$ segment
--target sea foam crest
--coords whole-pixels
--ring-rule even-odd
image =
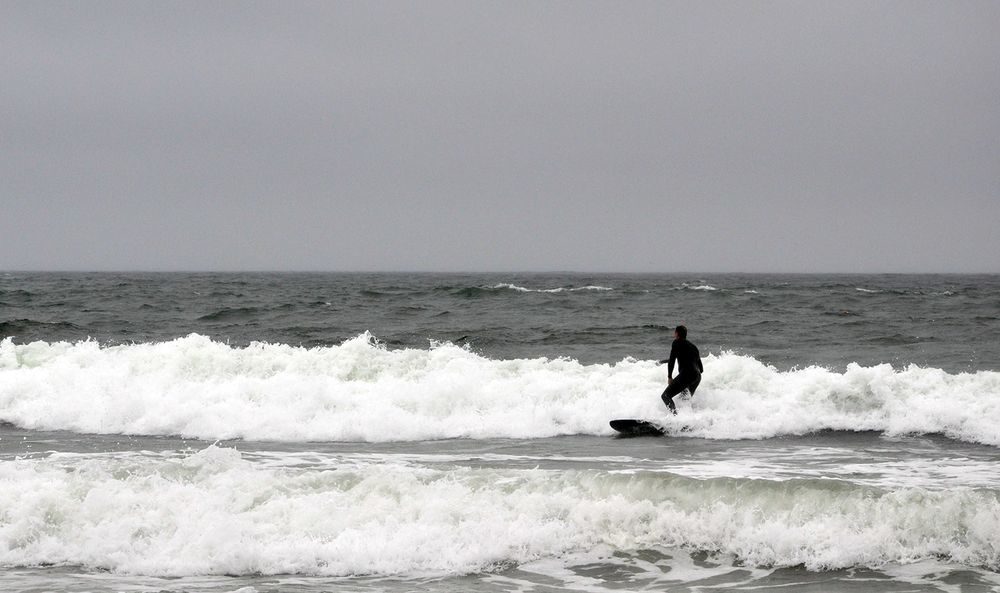
[[[540,293],[555,293],[568,292],[591,291],[610,291],[615,290],[611,287],[595,285],[591,285],[576,287],[561,287],[549,289],[534,289],[521,286],[510,283],[502,283],[492,286],[493,289],[506,289],[519,292]]]
[[[938,557],[968,565],[996,569],[1000,560],[1000,504],[996,490],[959,488],[940,492],[913,488],[885,490],[830,480],[773,481],[724,478],[701,480],[669,473],[462,468],[440,469],[400,463],[349,463],[322,471],[294,466],[275,467],[245,459],[237,451],[213,446],[189,456],[143,453],[113,456],[69,454],[0,463],[0,509],[0,566],[77,565],[145,575],[252,574],[378,575],[476,572],[604,547],[627,552],[659,548],[681,548],[725,553],[750,566],[805,566],[811,570],[876,565]]]
[[[685,290],[704,291],[716,291],[719,289],[717,287],[704,283],[692,285],[688,283],[683,283],[680,288]]]
[[[614,364],[582,364],[572,359],[491,359],[448,343],[421,349],[388,350],[366,333],[337,346],[309,348],[261,343],[236,348],[196,334],[163,343],[103,346],[93,341],[15,344],[8,338],[0,343],[0,419],[26,428],[99,433],[170,435],[209,439],[381,441],[456,438],[536,438],[570,434],[610,435],[608,420],[617,417],[648,418],[697,437],[731,439],[810,433],[827,429],[884,431],[891,434],[940,433],[962,440],[1000,446],[1000,372],[950,373],[935,368],[849,365],[843,373],[817,367],[780,371],[748,356],[725,353],[705,357],[705,375],[696,397],[679,400],[680,415],[670,418],[659,397],[666,380],[666,369],[654,362],[626,359]]]

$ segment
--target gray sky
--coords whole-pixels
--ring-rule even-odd
[[[169,270],[572,270],[583,271],[1000,272],[1000,2],[267,2],[57,2],[0,0],[0,269]]]

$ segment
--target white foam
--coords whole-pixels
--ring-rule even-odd
[[[613,474],[597,470],[573,471],[466,468],[437,469],[398,463],[347,463],[324,470],[261,466],[236,451],[213,446],[191,455],[139,453],[108,455],[61,454],[39,459],[0,462],[0,566],[75,565],[141,575],[289,574],[358,575],[469,573],[606,547],[627,552],[655,548],[682,548],[728,554],[751,566],[805,566],[811,570],[903,562],[939,557],[970,566],[997,567],[1000,560],[1000,504],[995,490],[958,489],[934,492],[918,489],[886,491],[829,480],[768,481],[725,478],[702,480],[662,473]]]
[[[705,376],[696,398],[679,400],[680,416],[668,417],[659,396],[666,381],[666,369],[652,362],[626,359],[615,364],[584,364],[568,359],[493,360],[449,343],[422,349],[387,350],[366,333],[337,346],[310,348],[258,343],[239,349],[196,335],[161,343],[103,347],[95,342],[14,344],[10,338],[0,342],[0,419],[26,428],[101,433],[172,435],[210,439],[397,441],[450,438],[537,438],[569,434],[610,434],[609,418],[638,417],[662,421],[669,427],[686,425],[690,436],[729,439],[804,434],[826,429],[883,431],[890,434],[936,433],[971,442],[1000,445],[1000,372],[950,374],[935,368],[849,365],[844,373],[814,367],[782,372],[749,357],[726,353],[705,357]]]
[[[589,291],[611,291],[615,289],[609,287],[594,285],[590,285],[578,287],[561,287],[549,289],[532,289],[509,283],[502,283],[493,286],[494,289],[507,289],[519,292],[540,293],[557,293],[566,292]]]

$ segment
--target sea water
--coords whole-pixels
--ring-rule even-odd
[[[535,275],[273,274],[42,274],[0,273],[0,589],[7,591],[671,591],[1000,591],[1000,278],[993,276]],[[685,322],[704,357],[705,375],[695,397],[679,397],[676,418],[660,402],[673,326]],[[669,437],[617,438],[607,423],[615,417],[641,417],[664,424]]]

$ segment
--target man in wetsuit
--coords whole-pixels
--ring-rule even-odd
[[[658,364],[668,363],[668,385],[661,397],[664,402],[673,414],[677,413],[673,398],[686,389],[693,395],[700,382],[703,367],[697,347],[686,339],[687,335],[687,328],[683,325],[679,325],[675,328],[673,341],[669,358],[658,362]],[[673,372],[676,361],[678,368],[678,375],[674,379]]]

